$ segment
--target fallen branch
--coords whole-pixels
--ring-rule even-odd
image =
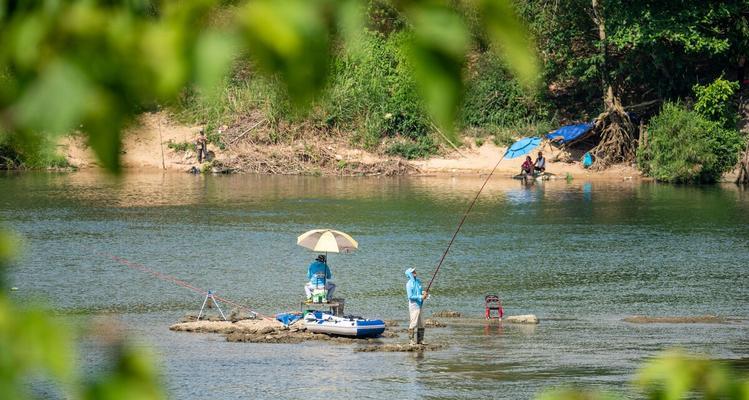
[[[261,120],[249,128],[233,139],[227,144],[231,144],[230,145],[234,143],[251,131],[256,128],[268,121],[266,120]]]

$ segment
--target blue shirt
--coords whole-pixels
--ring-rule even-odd
[[[323,285],[326,280],[332,279],[332,274],[327,264],[319,261],[314,261],[309,265],[308,272],[307,276],[309,281],[312,285]],[[323,275],[324,273],[325,278],[319,277],[318,278],[317,274]]]
[[[406,274],[409,278],[409,279],[406,285],[406,290],[409,303],[414,303],[421,307],[423,302],[422,295],[422,286],[420,280],[411,273]]]

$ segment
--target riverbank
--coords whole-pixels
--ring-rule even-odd
[[[125,169],[188,171],[193,167],[204,171],[290,175],[388,176],[403,175],[479,175],[489,173],[506,149],[487,140],[478,147],[473,138],[465,138],[463,147],[458,150],[446,149],[440,154],[427,159],[410,160],[352,147],[345,138],[330,136],[304,136],[290,144],[269,142],[263,126],[251,126],[243,131],[225,131],[222,137],[223,146],[209,144],[207,149],[215,154],[214,162],[202,165],[198,163],[196,153],[188,147],[195,139],[200,127],[177,124],[164,113],[143,114],[137,127],[124,133],[122,147],[122,164]],[[569,156],[548,145],[541,148],[548,161],[547,170],[556,178],[565,180],[568,176],[590,180],[629,180],[642,178],[640,174],[633,166],[619,165],[603,171],[591,171],[583,168],[580,162],[562,162]],[[82,137],[72,136],[64,139],[57,148],[70,164],[80,169],[98,168],[95,156]],[[499,176],[511,177],[518,174],[523,158],[501,160],[495,173]]]

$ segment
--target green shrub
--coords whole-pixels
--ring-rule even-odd
[[[196,147],[195,143],[187,141],[183,142],[176,142],[170,139],[167,143],[167,147],[177,152],[184,152],[189,150],[196,151]]]
[[[548,110],[538,92],[525,89],[515,80],[498,57],[491,52],[481,53],[475,65],[475,70],[468,82],[464,101],[460,114],[460,121],[464,127],[509,126],[523,125],[536,120],[548,118]]]
[[[738,115],[735,104],[730,101],[733,95],[739,87],[738,82],[732,82],[725,79],[721,76],[707,86],[695,85],[693,88],[697,99],[694,105],[694,111],[708,119],[717,122],[722,126],[728,129],[735,128]]]
[[[720,179],[721,175],[732,168],[736,164],[743,140],[737,130],[726,129],[717,122],[711,121],[696,112],[688,110],[685,106],[679,103],[665,103],[660,113],[651,120],[648,132],[648,146],[638,153],[638,163],[642,171],[660,181],[681,183],[714,182]]]
[[[411,76],[411,67],[407,64],[403,48],[412,37],[406,33],[396,33],[386,37],[376,33],[369,32],[362,35],[361,39],[357,46],[345,49],[340,55],[334,57],[330,82],[324,96],[319,105],[321,119],[329,126],[337,126],[357,132],[355,140],[366,147],[373,147],[384,137],[404,136],[413,139],[427,135],[431,130],[431,123],[418,96],[416,85]]]
[[[42,169],[51,168],[56,169],[73,168],[64,155],[58,153],[48,137],[34,135],[23,138],[0,133],[0,169]]]
[[[411,159],[423,158],[434,154],[439,149],[431,137],[432,136],[423,136],[415,140],[411,140],[407,139],[390,144],[386,150],[386,154],[400,156],[410,160]]]
[[[252,65],[246,62],[236,62],[231,76],[223,81],[223,87],[215,96],[205,96],[193,90],[185,91],[176,107],[176,115],[183,121],[205,125],[208,141],[222,147],[220,138],[215,139],[210,133],[222,124],[235,120],[237,115],[247,115],[259,109],[272,126],[278,126],[280,122],[312,122],[314,126],[329,129],[337,128],[354,132],[354,142],[367,148],[377,148],[382,138],[400,136],[417,139],[431,132],[432,125],[420,99],[403,49],[411,38],[410,33],[398,32],[386,35],[372,31],[363,32],[356,46],[343,47],[331,60],[331,73],[324,93],[307,114],[295,111],[276,79],[263,77],[255,73]],[[288,139],[281,130],[271,133],[272,142],[278,142]],[[379,3],[373,6],[372,12],[387,12],[389,5]]]
[[[501,128],[496,130],[493,136],[493,143],[498,146],[505,147],[510,146],[518,138],[512,129]]]

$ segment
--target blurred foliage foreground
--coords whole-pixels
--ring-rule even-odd
[[[31,152],[56,135],[78,130],[84,133],[103,165],[112,172],[119,172],[120,132],[138,113],[159,103],[175,101],[184,88],[193,86],[208,95],[240,53],[250,58],[265,74],[278,78],[296,107],[305,108],[323,90],[328,74],[330,55],[336,46],[357,46],[362,28],[362,2],[350,0],[259,0],[235,5],[229,22],[218,26],[207,23],[221,2],[213,0],[188,0],[172,2],[125,1],[0,0],[0,135]],[[7,287],[0,282],[0,393],[4,398],[21,399],[33,397],[33,381],[50,379],[62,397],[92,399],[156,399],[165,397],[153,359],[114,334],[104,338],[110,350],[109,367],[93,377],[83,377],[75,364],[76,348],[72,329],[51,317],[49,312],[40,306],[19,307],[7,294]],[[464,84],[462,74],[471,40],[467,20],[446,2],[401,0],[394,3],[412,25],[414,37],[406,52],[427,110],[439,127],[451,136]],[[680,353],[667,353],[646,363],[635,382],[650,398],[673,399],[696,395],[708,398],[749,399],[749,382],[739,380],[727,367],[712,361],[690,357]],[[533,86],[539,70],[531,45],[508,0],[477,0],[470,4],[478,21],[473,21],[523,84]],[[0,281],[19,242],[4,232],[0,236]],[[542,398],[604,398],[612,395],[570,389],[543,394]]]
[[[277,79],[295,108],[306,109],[321,93],[329,77],[331,56],[337,49],[357,47],[365,30],[365,0],[263,0],[235,2],[229,7],[216,0],[193,0],[161,2],[144,0],[116,1],[0,0],[0,99],[0,132],[29,152],[57,135],[78,130],[88,135],[88,142],[104,166],[112,172],[119,172],[120,133],[139,112],[159,104],[174,102],[185,88],[194,88],[207,96],[217,87],[239,55],[249,58],[262,74]],[[413,36],[405,51],[426,109],[446,135],[454,137],[453,126],[464,89],[463,73],[472,39],[469,20],[447,1],[401,1],[392,2],[410,23]],[[470,3],[478,21],[473,21],[518,79],[528,87],[535,83],[539,69],[528,35],[508,0],[478,0]],[[221,24],[210,21],[220,14]]]

